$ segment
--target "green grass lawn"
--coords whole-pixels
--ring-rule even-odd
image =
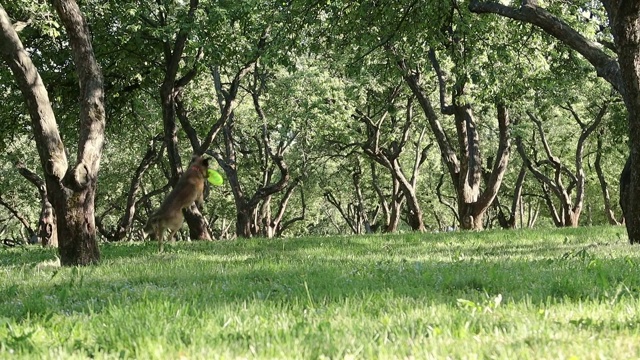
[[[597,227],[575,229],[424,234],[178,243],[159,255],[156,243],[103,244],[101,265],[81,268],[59,268],[52,264],[56,251],[37,247],[0,249],[0,358],[146,358],[169,359],[255,358],[348,358],[563,359],[640,358],[640,248],[628,245],[623,227]]]

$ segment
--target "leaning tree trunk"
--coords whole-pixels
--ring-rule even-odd
[[[11,69],[26,100],[31,119],[35,139],[44,173],[50,201],[56,213],[60,260],[62,265],[85,265],[98,262],[100,257],[96,235],[94,204],[98,170],[104,142],[105,113],[102,74],[93,53],[88,26],[77,4],[71,0],[56,0],[54,6],[67,32],[80,86],[80,99],[79,140],[76,166],[72,168],[68,166],[64,145],[61,139],[48,95],[41,78],[13,28],[4,9],[0,6],[0,53]]]
[[[596,171],[603,197],[605,215],[610,225],[620,225],[620,222],[616,218],[612,206],[611,202],[611,198],[609,190],[609,185],[606,180],[602,166],[603,138],[603,129],[601,128],[598,134],[597,139],[597,143],[596,158],[594,163],[594,167]]]

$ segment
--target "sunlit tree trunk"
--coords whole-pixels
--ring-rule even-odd
[[[77,4],[71,0],[54,0],[54,6],[67,33],[80,85],[79,141],[76,166],[69,168],[64,145],[59,134],[54,114],[44,85],[28,54],[23,47],[4,9],[0,7],[0,54],[10,67],[25,98],[31,119],[32,127],[49,195],[49,199],[56,213],[60,260],[62,265],[85,265],[99,262],[100,256],[96,235],[94,206],[98,171],[104,143],[105,112],[102,74],[93,53],[88,26]]]

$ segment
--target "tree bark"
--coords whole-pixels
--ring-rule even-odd
[[[379,177],[376,168],[376,162],[371,161],[370,168],[371,166],[371,171],[372,185],[378,197],[379,208],[381,208],[385,219],[384,225],[381,230],[387,233],[392,233],[396,232],[400,221],[401,210],[404,202],[404,194],[401,192],[398,180],[392,177],[391,195],[389,201],[388,201],[379,184]],[[380,228],[380,224],[377,223],[372,226]]]
[[[104,142],[105,112],[102,74],[93,53],[88,26],[77,4],[71,0],[56,0],[54,6],[67,32],[80,87],[79,143],[76,166],[69,168],[63,143],[57,128],[55,117],[42,80],[12,26],[4,9],[0,7],[0,53],[11,69],[26,100],[32,122],[32,126],[42,166],[44,170],[46,186],[49,191],[49,199],[56,213],[60,260],[62,265],[86,265],[98,262],[100,257],[96,234],[94,205],[98,171]]]
[[[630,149],[630,165],[629,184],[621,194],[621,199],[627,199],[624,213],[626,226],[630,242],[634,244],[640,244],[640,2],[628,0],[613,0],[611,1],[603,1],[609,13],[612,31],[617,48],[618,60],[622,77],[622,94],[628,113],[628,118]]]
[[[97,184],[97,177],[104,144],[105,117],[104,100],[104,85],[101,70],[95,58],[88,25],[77,4],[72,0],[67,1],[58,0],[53,3],[68,34],[80,87],[80,135],[77,162],[71,174],[67,174],[67,179],[63,179],[66,188],[57,192],[56,185],[51,186],[47,181],[47,186],[53,194],[53,203],[56,213],[61,263],[65,265],[83,265],[98,262],[100,257],[96,235],[95,218],[95,196]]]

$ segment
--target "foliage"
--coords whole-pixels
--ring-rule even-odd
[[[180,29],[189,32],[179,76],[194,68],[198,73],[181,94],[191,123],[201,139],[220,114],[212,78],[213,69],[219,70],[225,85],[254,53],[257,41],[268,29],[268,44],[257,66],[265,77],[261,98],[272,142],[298,134],[285,156],[293,175],[305,178],[292,198],[287,217],[299,215],[303,206],[301,192],[305,195],[306,219],[287,232],[287,236],[345,233],[347,225],[322,196],[328,189],[344,202],[353,201],[352,172],[355,163],[363,168],[362,184],[366,206],[372,213],[378,204],[368,160],[358,148],[366,140],[365,127],[353,117],[357,110],[387,109],[399,119],[406,115],[407,88],[401,89],[399,100],[390,104],[386,95],[403,82],[390,48],[407,58],[412,68],[422,71],[421,81],[434,105],[439,104],[438,83],[428,51],[435,51],[446,78],[447,102],[456,83],[465,80],[469,89],[461,100],[473,104],[482,143],[483,163],[496,152],[498,136],[494,100],[504,99],[513,118],[523,118],[526,110],[540,111],[553,121],[552,145],[565,163],[572,164],[572,151],[561,151],[576,137],[572,121],[559,114],[568,101],[584,114],[610,92],[610,87],[596,77],[586,60],[531,26],[490,16],[477,16],[468,12],[466,1],[306,1],[288,2],[240,1],[200,1],[193,23],[184,23],[189,2],[162,2],[142,0],[123,3],[92,0],[80,3],[90,23],[95,52],[104,74],[107,103],[106,142],[95,207],[107,226],[113,226],[122,213],[131,178],[149,140],[162,132],[162,115],[157,88],[163,81],[166,51]],[[77,80],[65,44],[67,40],[48,3],[19,0],[4,6],[15,21],[24,26],[20,34],[47,86],[65,144],[75,143],[78,108]],[[0,66],[0,151],[3,155],[0,193],[10,195],[15,206],[35,224],[40,207],[36,192],[20,179],[12,166],[16,156],[38,173],[40,165],[30,161],[35,150],[27,138],[30,128],[22,98],[5,66]],[[248,91],[253,78],[243,81],[235,114],[237,137],[244,148],[239,174],[250,193],[260,181],[258,151],[252,136],[260,133],[262,124],[253,109]],[[424,211],[424,222],[427,229],[438,229],[456,223],[455,215],[435,195],[445,167],[436,148],[430,150],[418,180],[418,198]],[[605,125],[604,168],[615,201],[617,194],[617,180],[626,152],[626,113],[621,103],[614,99]],[[602,22],[605,17],[598,1],[547,2],[548,8],[593,40],[610,41],[611,37]],[[215,188],[203,212],[209,218],[216,218],[214,233],[236,216],[229,187]],[[588,141],[586,202],[592,210],[591,223],[604,224],[602,197],[592,165],[595,141]],[[140,197],[163,187],[167,180],[166,159],[151,167],[142,180]],[[520,161],[514,149],[499,200],[503,205],[510,203],[510,190],[518,174]],[[541,191],[530,175],[525,182],[525,205],[534,208]],[[388,146],[400,135],[401,125],[385,121],[380,142]],[[162,194],[140,204],[134,230],[146,219],[147,211],[161,201]],[[456,189],[446,177],[440,188],[445,199],[455,208]],[[411,130],[416,140],[428,120],[417,110]],[[192,150],[183,131],[177,133],[184,163]],[[438,114],[447,135],[454,139],[455,125],[450,116]],[[377,169],[384,194],[392,192],[389,174]],[[10,232],[17,233],[21,226],[1,207],[0,219],[10,219]],[[404,169],[411,169],[413,154],[408,150],[399,159]],[[530,134],[531,128],[522,123],[514,132]],[[421,147],[434,140],[428,130]],[[545,216],[537,225],[548,226]],[[225,147],[218,141],[215,151]]]

